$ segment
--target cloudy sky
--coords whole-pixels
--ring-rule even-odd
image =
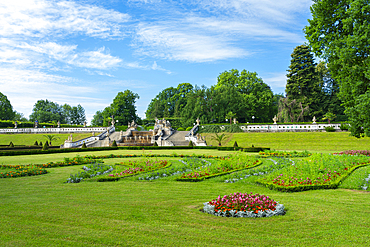
[[[302,30],[310,17],[311,0],[128,0],[90,0],[68,1],[38,0],[12,0],[0,2],[0,91],[7,96],[15,110],[29,116],[36,101],[42,99],[48,99],[61,105],[65,103],[75,106],[80,103],[85,109],[87,118],[91,120],[96,111],[102,110],[111,103],[118,92],[128,89],[140,95],[136,105],[139,116],[145,118],[145,111],[151,99],[165,88],[187,82],[199,86],[204,85],[208,87],[215,84],[220,73],[233,69],[255,71],[272,89],[275,93],[284,93],[286,79],[286,71],[290,63],[290,55],[295,47],[306,42]]]

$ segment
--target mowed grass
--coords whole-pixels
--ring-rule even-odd
[[[35,141],[44,143],[49,140],[43,135],[53,135],[60,139],[52,141],[52,145],[57,146],[62,145],[66,139],[71,135],[69,134],[52,134],[48,133],[46,134],[0,134],[0,145],[9,145],[10,142],[13,142],[14,145],[24,145],[28,146],[32,145],[36,142]],[[92,136],[92,133],[73,133],[73,140],[75,141],[86,138]],[[95,133],[96,135],[99,133]]]
[[[304,151],[305,150],[315,152],[338,152],[346,150],[370,150],[370,138],[367,137],[358,139],[349,135],[349,132],[280,132],[276,133],[270,132],[255,132],[257,133],[249,132],[241,133],[226,134],[226,139],[223,143],[223,146],[233,146],[234,142],[236,141],[240,147],[249,147],[253,145],[257,147],[270,147],[271,149],[278,150]],[[205,134],[208,145],[215,146],[219,144],[211,138],[216,134]]]
[[[117,182],[84,182],[76,184],[64,184],[69,175],[79,172],[82,166],[49,168],[50,173],[40,176],[9,179],[0,179],[0,242],[2,246],[368,246],[370,242],[368,235],[370,204],[370,193],[346,189],[309,191],[294,193],[282,193],[249,183],[239,183],[229,184],[212,180],[196,183],[187,183],[161,179],[149,182],[130,179],[122,179]],[[219,195],[231,194],[236,192],[265,194],[286,206],[287,215],[268,218],[224,218],[205,214],[199,211],[205,202],[215,199]],[[38,163],[34,158],[51,159],[59,159],[69,154],[24,156],[22,162]],[[19,157],[10,157],[9,163],[15,164],[19,163]],[[189,151],[209,151],[207,150],[176,150],[176,152],[185,154]],[[211,149],[216,156],[220,153]],[[160,154],[169,151],[155,151]],[[95,152],[96,156],[104,152]]]

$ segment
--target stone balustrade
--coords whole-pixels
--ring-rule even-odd
[[[333,124],[323,124],[319,123],[321,124],[263,124],[259,125],[257,124],[243,125],[239,127],[245,132],[249,131],[254,132],[299,132],[318,131],[325,131],[325,127],[332,127],[336,130],[340,130],[340,126],[342,125],[337,123]],[[225,129],[225,126],[221,125],[220,127],[222,131],[223,130]]]
[[[40,134],[51,133],[55,134],[70,133],[85,133],[98,132],[102,132],[106,131],[106,127],[81,127],[77,128],[14,128],[0,129],[0,134],[6,134],[10,133],[17,134],[25,133],[34,134]]]

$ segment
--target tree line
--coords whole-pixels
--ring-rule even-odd
[[[33,122],[37,120],[40,123],[54,123],[55,125],[59,122],[61,124],[71,124],[82,125],[86,120],[85,111],[83,107],[79,104],[76,106],[71,106],[67,104],[61,105],[48,100],[38,100],[33,107],[32,112],[28,119],[21,113],[14,111],[12,106],[10,102],[6,96],[0,92],[0,120],[10,120],[24,122],[29,121]]]
[[[370,136],[370,61],[369,57],[370,51],[369,38],[370,24],[370,6],[367,0],[332,1],[328,0],[314,0],[311,10],[312,18],[304,30],[308,44],[297,46],[291,56],[291,62],[287,72],[287,81],[285,95],[273,93],[271,89],[255,72],[233,70],[222,72],[217,79],[217,84],[208,88],[204,86],[198,87],[185,82],[175,87],[169,87],[160,92],[151,101],[146,112],[146,118],[176,117],[181,119],[183,126],[191,126],[195,118],[200,118],[203,123],[223,123],[235,118],[240,122],[271,122],[273,116],[277,115],[279,121],[286,122],[311,121],[314,115],[317,120],[325,119],[342,121],[349,120],[351,134],[357,137]],[[139,96],[127,89],[126,91],[118,93],[112,104],[103,110],[95,112],[92,125],[108,125],[113,115],[120,125],[124,125],[133,120],[140,121],[134,105]],[[65,114],[65,108],[52,106],[51,101],[38,104],[30,119],[40,118],[51,119],[45,116],[53,116],[54,120],[60,117],[61,121],[72,121],[71,113]],[[17,119],[23,115],[13,111],[4,95],[0,93],[0,119]],[[323,60],[316,65],[314,55]],[[49,106],[49,110],[43,107],[43,103]]]

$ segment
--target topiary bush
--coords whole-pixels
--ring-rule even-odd
[[[35,141],[34,145],[37,146],[39,145],[37,141]]]
[[[182,127],[180,127],[176,130],[180,131],[184,131],[186,130]]]
[[[84,149],[87,148],[86,143],[83,143],[82,147],[80,148]]]
[[[45,143],[46,146],[49,146],[49,144],[47,140]]]
[[[238,145],[236,141],[235,141],[233,146],[234,148],[238,147]]]
[[[44,151],[48,150],[48,146],[46,142],[43,146],[42,150]]]
[[[43,146],[43,144],[41,140],[39,143],[39,146]]]
[[[117,147],[117,144],[115,139],[112,144],[112,147]]]
[[[153,146],[158,146],[157,141],[156,143],[155,141]]]
[[[191,147],[195,146],[194,145],[192,141],[189,141],[189,142],[188,146]]]
[[[13,145],[12,140],[9,144],[9,147],[14,147],[14,143]]]

